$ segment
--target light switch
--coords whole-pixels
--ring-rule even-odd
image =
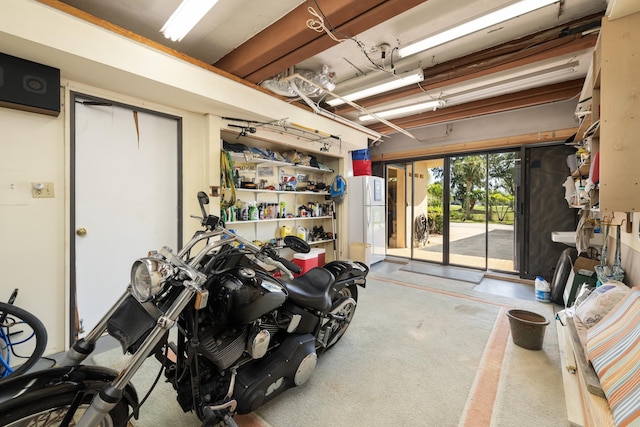
[[[32,182],[32,198],[52,198],[55,196],[54,191],[54,186],[52,182]]]

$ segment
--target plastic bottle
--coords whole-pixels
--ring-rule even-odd
[[[249,208],[249,213],[248,211],[249,216],[249,220],[254,220],[254,221],[259,219],[258,212],[258,210],[255,204],[251,204]]]
[[[536,300],[542,302],[550,302],[550,286],[548,282],[541,276],[537,276],[535,280],[535,292]]]

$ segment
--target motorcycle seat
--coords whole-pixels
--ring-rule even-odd
[[[321,311],[327,311],[331,306],[331,300],[328,291],[333,283],[335,282],[335,278],[331,272],[319,267],[314,267],[306,273],[293,279],[285,284],[290,299],[300,305]]]

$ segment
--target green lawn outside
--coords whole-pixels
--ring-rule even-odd
[[[486,215],[484,207],[477,208],[472,210],[472,218],[465,220],[464,217],[464,213],[461,205],[451,205],[450,210],[451,222],[477,222],[484,223],[486,219]],[[514,225],[514,212],[509,206],[495,206],[491,207],[492,211],[492,217],[490,223]],[[502,221],[498,220],[502,217]]]

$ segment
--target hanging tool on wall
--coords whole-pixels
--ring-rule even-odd
[[[238,137],[247,135],[247,131],[249,133],[256,133],[256,128],[254,127],[230,124],[227,126],[235,128],[240,128],[241,132],[239,133]]]
[[[233,206],[236,202],[236,186],[235,184],[236,180],[235,171],[233,167],[233,162],[230,153],[223,151],[221,153],[221,183],[222,187],[230,190],[230,198],[227,200],[224,199],[224,194],[221,203],[221,207],[225,208],[231,206]]]

